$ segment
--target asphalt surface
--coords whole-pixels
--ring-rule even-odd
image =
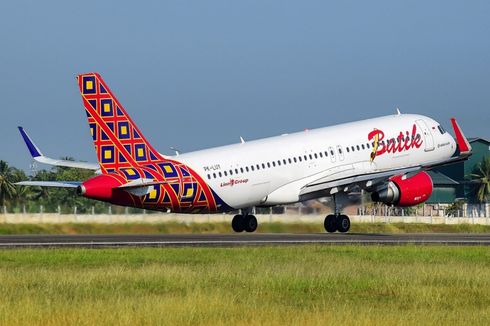
[[[0,248],[60,247],[85,247],[89,248],[110,247],[165,247],[188,246],[214,247],[251,246],[318,244],[329,245],[346,244],[369,245],[401,245],[405,244],[432,245],[440,244],[447,245],[490,245],[490,234],[463,234],[459,233],[451,234],[367,234],[351,233],[341,234],[337,233],[331,234],[267,234],[255,233],[251,234],[244,233],[240,234],[184,234],[118,235],[6,235],[0,236]]]

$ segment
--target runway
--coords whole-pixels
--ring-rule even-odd
[[[43,248],[81,247],[90,248],[119,247],[172,247],[187,246],[210,247],[254,246],[275,245],[300,245],[309,244],[332,245],[345,245],[349,244],[360,245],[402,245],[406,244],[425,245],[490,245],[490,234],[439,234],[359,234],[353,233],[341,234],[337,233],[333,234],[320,233],[316,234],[263,234],[259,233],[249,234],[162,234],[140,235],[4,235],[0,236],[0,248]]]

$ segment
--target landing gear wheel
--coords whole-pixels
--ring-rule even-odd
[[[242,232],[245,230],[245,226],[244,219],[243,215],[235,215],[232,220],[232,229],[236,232]]]
[[[325,218],[324,223],[324,227],[327,232],[331,233],[336,231],[337,229],[336,217],[333,215],[329,215]]]
[[[350,228],[350,220],[348,216],[344,215],[339,215],[337,218],[337,230],[342,233],[343,233],[347,232]]]
[[[246,232],[253,232],[257,229],[258,223],[256,217],[253,215],[248,215],[244,217],[244,228]]]

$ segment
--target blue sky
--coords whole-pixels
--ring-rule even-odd
[[[441,122],[449,129],[449,118],[455,115],[468,136],[490,137],[490,1],[250,1],[11,1],[0,4],[0,92],[1,100],[0,159],[27,170],[31,160],[15,126],[23,125],[45,153],[55,157],[70,156],[89,161],[96,160],[75,77],[79,73],[99,71],[148,139],[161,151],[170,153],[170,145],[186,151],[238,142],[240,137],[252,139],[393,113],[398,105],[403,112],[426,114]]]

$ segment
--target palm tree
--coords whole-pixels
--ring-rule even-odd
[[[476,186],[475,190],[476,194],[476,198],[478,202],[482,203],[487,201],[490,197],[490,157],[485,157],[481,162],[477,164],[473,172],[468,176],[471,180],[470,182]]]
[[[14,185],[12,182],[13,175],[12,174],[12,169],[6,161],[0,160],[0,207],[4,206],[8,200],[10,200],[15,196],[16,190]]]

